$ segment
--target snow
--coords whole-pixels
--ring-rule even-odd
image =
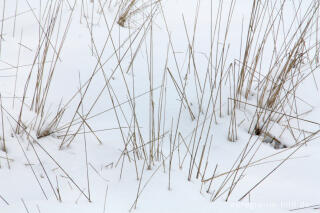
[[[295,212],[317,212],[320,207],[320,173],[316,166],[320,163],[319,134],[314,135],[313,139],[303,144],[304,138],[319,130],[320,100],[316,84],[320,78],[317,68],[299,87],[296,92],[299,113],[305,113],[300,121],[292,119],[288,123],[272,120],[268,133],[289,148],[275,149],[272,144],[262,142],[263,138],[252,134],[251,122],[255,116],[257,91],[253,90],[246,105],[241,103],[236,111],[237,121],[237,139],[233,142],[228,141],[228,132],[231,117],[227,98],[231,98],[228,81],[222,83],[222,105],[217,94],[216,114],[209,132],[210,111],[205,119],[206,108],[209,98],[209,83],[205,88],[204,104],[199,115],[199,96],[193,64],[189,63],[189,44],[192,40],[197,3],[178,0],[161,2],[167,22],[167,32],[160,7],[154,17],[153,32],[153,98],[155,109],[155,123],[156,134],[163,150],[162,159],[154,162],[149,169],[142,158],[135,161],[122,154],[134,125],[139,127],[144,143],[150,141],[150,90],[148,69],[150,64],[150,32],[146,34],[133,64],[131,60],[144,35],[142,30],[130,47],[127,38],[130,33],[134,34],[143,22],[140,14],[133,14],[131,26],[124,28],[115,23],[111,33],[113,40],[109,39],[103,53],[103,48],[119,6],[118,1],[112,1],[105,11],[108,27],[99,9],[99,1],[85,1],[91,25],[91,10],[93,5],[94,23],[92,33],[94,45],[91,40],[91,33],[82,14],[81,1],[62,1],[60,30],[54,29],[52,45],[60,46],[71,12],[70,7],[76,2],[69,29],[56,66],[43,114],[46,128],[59,108],[60,102],[68,106],[58,127],[66,127],[74,115],[81,97],[86,92],[84,100],[76,115],[77,122],[89,112],[89,116],[98,115],[88,119],[79,132],[70,145],[65,144],[60,148],[67,128],[45,137],[38,138],[37,129],[40,119],[30,107],[33,97],[39,65],[34,65],[22,115],[22,123],[28,127],[19,134],[15,133],[21,107],[21,102],[26,82],[37,52],[40,29],[36,17],[45,11],[45,1],[19,1],[18,12],[29,11],[29,2],[34,11],[17,16],[14,37],[13,32],[14,18],[3,21],[3,36],[0,60],[0,90],[3,108],[0,135],[2,145],[4,135],[7,152],[0,150],[0,213],[40,212],[50,213],[113,212],[161,213],[166,212],[195,212],[240,213],[287,212],[294,209],[309,207]],[[198,22],[193,49],[200,82],[204,83],[210,52],[210,0],[200,1]],[[242,27],[246,33],[252,5],[237,0],[228,37],[228,64],[239,58]],[[192,120],[188,109],[181,105],[181,98],[172,79],[173,77],[182,88],[177,69],[181,70],[183,81],[188,69],[190,73],[186,85],[186,96],[196,119]],[[200,140],[196,163],[191,179],[188,180],[190,160],[188,143]],[[228,14],[228,9],[232,1],[224,1],[220,38],[215,54],[221,53]],[[4,17],[15,15],[16,1],[1,1],[0,12],[5,7]],[[45,65],[43,88],[56,53],[50,47]],[[233,176],[225,175],[234,168],[243,167],[234,175],[240,180],[226,201]],[[271,43],[266,44],[264,61],[260,69],[268,68],[272,60],[268,58],[273,51]],[[166,91],[166,107],[162,112],[161,121],[158,125],[159,100],[162,91]],[[209,181],[201,181],[207,157],[209,162],[203,180],[211,178],[216,167],[216,175],[208,192]],[[200,172],[200,177],[196,178],[198,164],[204,144],[206,149]],[[221,190],[226,191],[213,202],[212,197],[223,184],[227,177],[231,178]],[[87,92],[83,86],[80,94],[76,93],[97,69]],[[284,8],[289,24],[293,13],[292,3]],[[131,104],[134,96],[137,122],[135,124]],[[177,136],[176,144],[172,144],[177,127],[184,140]],[[166,90],[161,88],[164,70],[166,73]],[[248,156],[239,164],[243,151],[249,149]],[[96,50],[100,54],[103,70],[98,64]],[[70,128],[69,134],[75,133],[79,125],[75,125]],[[215,17],[219,1],[214,1],[213,8]],[[304,66],[304,75],[315,65]],[[109,129],[91,134],[88,126],[95,130]],[[301,15],[308,5],[306,0],[301,7]],[[203,122],[205,122],[202,138],[198,139]],[[112,55],[122,42],[126,42],[116,54]],[[265,176],[279,165],[278,169],[264,180]],[[194,132],[199,118],[199,128],[195,139]],[[298,147],[300,147],[288,160],[281,164]],[[129,152],[135,149],[130,143],[127,148]],[[170,173],[170,154],[173,149],[173,154]],[[17,98],[13,101],[15,82]],[[108,78],[112,87],[105,87]],[[297,128],[290,131],[285,125]],[[204,143],[208,130],[208,144]],[[15,69],[18,63],[25,66]],[[241,201],[239,199],[252,189]],[[46,27],[44,16],[41,22]],[[119,66],[117,61],[124,56]],[[188,31],[189,41],[184,31]],[[279,43],[284,35],[279,35]],[[19,46],[21,53],[18,61]],[[208,151],[211,136],[212,142]],[[254,164],[246,167],[249,162]],[[180,119],[177,123],[181,108]],[[15,81],[16,70],[18,74]],[[172,75],[167,72],[167,67]]]

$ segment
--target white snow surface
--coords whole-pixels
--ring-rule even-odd
[[[211,198],[225,180],[226,174],[215,178],[208,193],[209,181],[202,185],[203,163],[200,177],[196,178],[197,169],[193,170],[192,179],[188,180],[190,156],[182,140],[177,140],[182,149],[178,152],[176,147],[173,155],[171,172],[169,174],[170,132],[172,122],[174,137],[181,101],[169,74],[167,74],[166,112],[165,123],[160,135],[165,133],[163,140],[163,160],[155,161],[149,170],[142,159],[136,161],[121,155],[124,148],[123,138],[118,128],[120,123],[126,139],[129,134],[127,122],[131,124],[133,118],[126,87],[114,54],[108,62],[108,58],[119,46],[119,38],[122,42],[142,24],[143,19],[133,13],[132,26],[123,28],[116,24],[112,30],[113,43],[109,40],[101,59],[107,78],[116,70],[110,81],[119,101],[122,105],[123,115],[118,106],[119,123],[113,109],[107,87],[90,113],[92,115],[110,109],[106,112],[87,121],[93,130],[110,129],[96,133],[102,145],[86,126],[79,131],[88,133],[77,135],[69,147],[59,148],[66,130],[38,139],[36,129],[30,129],[37,116],[34,110],[30,110],[39,65],[35,64],[23,109],[22,122],[28,127],[19,134],[15,134],[24,88],[37,52],[39,37],[43,30],[38,24],[40,11],[44,13],[46,1],[18,1],[18,13],[29,11],[16,17],[15,35],[13,36],[14,18],[4,20],[0,64],[0,90],[3,108],[0,135],[2,144],[4,135],[7,152],[0,151],[0,209],[0,213],[101,213],[105,212],[114,213],[132,212],[143,213],[188,213],[194,212],[239,213],[288,212],[293,209],[314,206],[295,212],[318,212],[320,207],[320,154],[320,140],[317,135],[296,152],[274,172],[240,201],[242,197],[295,150],[295,140],[290,131],[284,130],[284,126],[276,122],[269,132],[289,148],[275,149],[269,144],[263,143],[261,137],[247,133],[256,107],[242,105],[237,112],[238,138],[234,143],[228,140],[230,117],[228,109],[229,86],[223,86],[223,101],[221,105],[221,117],[219,113],[220,106],[216,106],[217,118],[213,121],[209,136],[212,140],[206,172],[204,179],[211,178],[216,167],[216,175],[223,174],[231,169],[249,140],[257,143],[247,157],[246,162],[252,157],[253,166],[238,171],[237,178],[242,177],[226,202],[231,181],[221,190],[227,190],[213,202]],[[65,104],[79,89],[79,81],[83,84],[91,75],[97,64],[97,55],[94,49],[81,7],[82,1],[62,1],[61,31],[58,35],[58,48],[71,11],[70,7],[76,4],[60,55],[61,59],[57,62],[44,113],[44,121],[48,124],[61,103]],[[192,39],[197,1],[161,1],[179,66],[184,74],[188,66],[188,43],[183,22],[184,17],[190,39]],[[314,122],[299,121],[299,128],[305,130],[293,132],[298,142],[310,133],[320,130],[320,97],[316,85],[320,77],[317,69],[313,76],[309,76],[299,87],[295,94],[306,102],[297,101],[301,113],[306,112],[301,118]],[[148,71],[150,45],[149,32],[132,66],[130,60],[141,38],[141,33],[121,63],[132,96],[133,85],[137,96],[150,90]],[[153,27],[153,88],[160,88],[167,55],[169,51],[168,67],[179,80],[161,11],[156,12]],[[210,0],[199,1],[199,16],[195,39],[195,53],[199,77],[203,83],[207,68],[210,45]],[[88,5],[89,25],[94,21],[92,33],[97,50],[101,52],[119,5],[115,0],[104,8],[108,26],[99,10],[99,1],[94,0],[94,9],[92,1],[84,1]],[[228,37],[228,63],[239,57],[242,24],[246,32],[250,16],[251,1],[237,0]],[[136,98],[136,114],[145,143],[149,141],[150,122],[149,93]],[[78,113],[85,115],[105,85],[104,74],[100,69],[94,77]],[[188,144],[198,121],[191,119],[187,109],[183,107],[178,129]],[[194,75],[190,74],[187,86],[187,95],[194,113],[198,117],[197,92],[194,85]],[[59,127],[67,124],[72,118],[80,100],[78,93],[66,110]],[[5,18],[15,14],[16,1],[5,1]],[[230,1],[225,1],[220,41],[222,43]],[[154,89],[154,98],[157,118],[160,89]],[[51,47],[47,61],[53,60],[55,53]],[[45,80],[51,65],[49,61],[45,66]],[[198,163],[204,142],[200,144],[196,163]],[[118,53],[121,57],[127,49],[126,43]],[[248,101],[254,105],[257,94],[253,94]],[[54,28],[53,45],[56,40],[58,28]],[[215,12],[220,1],[216,0],[212,6]],[[14,106],[13,101],[16,72],[17,78]],[[19,46],[20,52],[19,64],[24,66],[17,68]],[[201,124],[204,120],[204,112],[199,116]],[[266,46],[266,55],[273,49]],[[135,207],[136,194],[141,192]],[[4,6],[4,1],[0,2],[0,12]],[[77,128],[73,127],[68,134],[74,133]],[[45,17],[41,17],[41,23],[45,24]],[[61,196],[61,201],[57,200],[55,194]],[[297,127],[297,122],[292,121],[291,125]],[[179,167],[185,154],[183,165]],[[293,12],[288,8],[287,15]],[[208,155],[206,150],[204,160]],[[90,197],[90,201],[83,194]]]

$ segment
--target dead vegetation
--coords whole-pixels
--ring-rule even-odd
[[[228,201],[250,167],[266,163],[282,153],[288,153],[273,170],[268,173],[238,200],[243,200],[247,196],[303,146],[318,136],[319,131],[306,133],[300,126],[301,121],[316,125],[320,124],[303,118],[299,105],[308,105],[297,94],[300,85],[308,78],[314,78],[314,73],[319,67],[319,63],[314,60],[319,52],[318,30],[319,8],[319,1],[310,1],[306,10],[300,9],[302,1],[253,0],[248,22],[242,21],[241,43],[231,47],[230,34],[234,18],[234,10],[240,2],[235,0],[229,1],[219,0],[210,2],[210,18],[208,51],[204,53],[206,60],[200,59],[197,48],[199,20],[201,1],[197,1],[195,14],[182,14],[181,21],[184,31],[184,58],[178,57],[175,41],[169,28],[163,1],[152,1],[129,0],[117,2],[116,14],[111,19],[105,8],[107,1],[97,0],[89,2],[51,0],[40,6],[39,15],[32,8],[31,2],[26,1],[39,29],[37,47],[32,51],[33,61],[28,65],[29,69],[22,94],[16,92],[16,85],[13,94],[13,107],[19,107],[18,115],[11,113],[8,107],[3,105],[1,95],[1,136],[2,150],[7,154],[6,139],[9,135],[4,128],[9,125],[18,142],[21,135],[25,135],[28,143],[38,157],[35,145],[49,157],[87,200],[91,203],[87,150],[85,149],[87,176],[87,192],[82,189],[61,166],[55,158],[37,140],[56,135],[60,150],[67,148],[81,136],[87,148],[87,135],[91,135],[101,145],[104,141],[98,134],[107,131],[118,132],[123,146],[120,156],[115,162],[115,167],[121,167],[119,178],[123,178],[123,170],[129,165],[134,167],[139,186],[131,210],[135,208],[144,190],[155,174],[163,169],[168,176],[168,189],[172,190],[172,168],[178,167],[186,171],[187,181],[198,180],[202,185],[200,191],[204,188],[207,195],[212,202],[222,198]],[[84,78],[79,78],[79,86],[69,99],[61,102],[53,115],[49,102],[53,81],[60,81],[54,77],[59,64],[64,62],[63,49],[73,20],[80,9],[82,27],[86,29],[90,39],[90,51],[95,64]],[[245,144],[231,168],[223,168],[225,172],[221,172],[220,166],[212,161],[212,145],[217,140],[212,130],[227,118],[230,127],[226,132],[228,141]],[[111,113],[115,127],[111,128],[97,129],[90,121],[100,118],[107,113]],[[161,23],[167,37],[163,39],[166,47],[162,58],[158,58],[156,26]],[[258,159],[254,155],[265,146],[262,142],[269,143],[277,150],[274,154]],[[96,40],[94,29],[96,20],[102,20],[101,28],[106,32],[103,42]],[[248,124],[249,141],[241,141],[238,131],[244,123]],[[62,201],[59,188],[53,187],[49,175],[45,175],[57,200]],[[2,14],[1,28],[0,53],[4,51],[3,44],[5,18]],[[294,144],[288,145],[281,137],[284,131],[294,140]],[[272,132],[276,125],[284,127],[281,134],[275,136]],[[292,17],[285,17],[286,10],[292,6],[296,8]],[[230,57],[232,48],[241,48],[237,58]],[[97,106],[107,98],[108,102],[102,111],[96,111]],[[26,125],[24,119],[30,110],[34,118]],[[135,75],[145,77],[143,91],[141,94],[141,81]],[[46,170],[39,156],[38,161],[45,174]],[[18,59],[15,83],[17,82],[18,69],[21,65]],[[191,121],[185,129],[185,116]],[[21,149],[29,163],[28,157],[19,141]],[[152,170],[152,174],[146,177],[145,170]],[[99,87],[94,83],[97,78],[101,79]],[[37,181],[45,197],[47,196],[41,184]],[[247,112],[253,112],[248,118],[244,118]],[[14,18],[20,14],[16,8]],[[35,178],[39,178],[30,165]],[[20,59],[21,44],[17,55]],[[16,95],[22,95],[18,103]],[[220,184],[212,184],[217,178]],[[171,112],[173,103],[175,111]],[[23,35],[21,30],[20,44]],[[8,202],[0,195],[1,200]],[[143,104],[137,101],[143,99]]]

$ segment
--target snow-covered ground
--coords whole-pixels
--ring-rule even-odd
[[[275,0],[255,1],[210,0],[190,1],[177,0],[169,1],[66,0],[36,1],[4,1],[0,2],[1,47],[0,52],[0,145],[0,213],[40,212],[45,213],[98,212],[144,212],[148,213],[177,212],[255,212],[318,212],[320,207],[320,172],[317,166],[320,162],[320,128],[319,63],[316,59],[319,53],[318,28],[319,6],[316,1],[279,1]],[[246,76],[242,92],[237,93],[242,67]],[[253,46],[244,65],[248,43]],[[246,98],[246,89],[252,75],[253,82]],[[275,104],[268,104],[272,97],[276,97]],[[279,95],[273,93],[281,87]],[[255,21],[249,18],[256,14]]]

